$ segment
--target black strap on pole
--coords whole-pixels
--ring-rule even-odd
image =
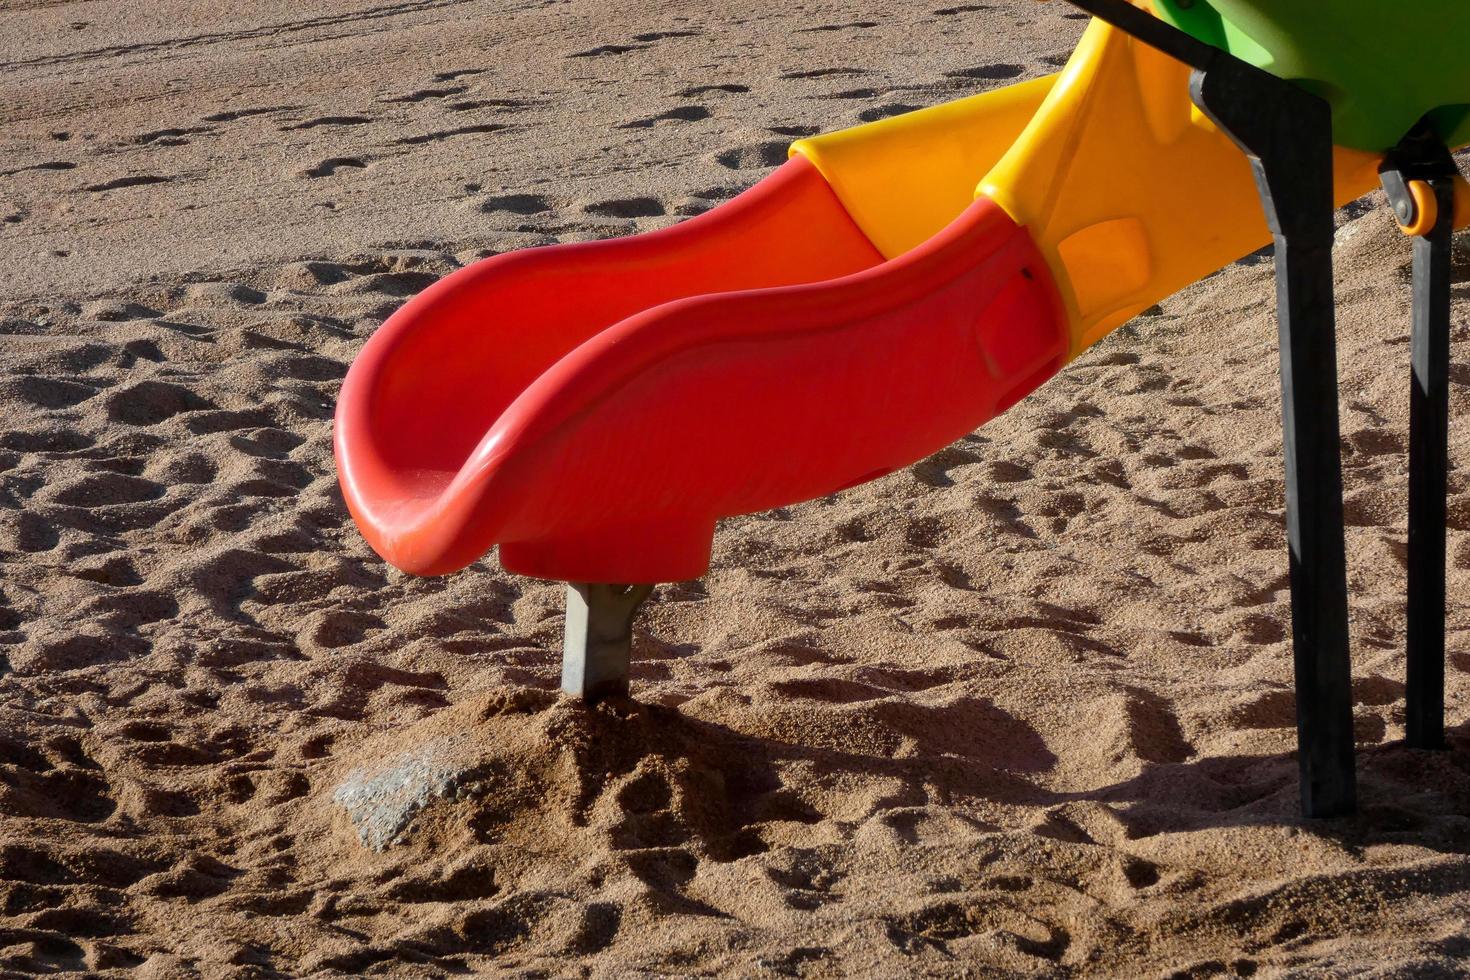
[[[1123,0],[1069,0],[1076,5],[1194,68],[1190,90],[1195,103],[1247,154],[1274,239],[1281,366],[1287,514],[1302,808],[1309,818],[1351,814],[1356,806],[1342,491],[1331,252],[1333,240],[1333,171],[1330,108],[1324,100],[1176,29]]]

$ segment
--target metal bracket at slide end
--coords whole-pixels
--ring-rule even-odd
[[[632,624],[638,610],[654,589],[652,585],[628,585],[567,583],[562,682],[562,691],[592,704],[611,696],[628,695],[631,656]]]

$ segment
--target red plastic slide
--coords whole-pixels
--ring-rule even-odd
[[[512,572],[568,581],[642,583],[688,580],[705,572],[716,520],[822,496],[890,472],[936,451],[1004,410],[1059,370],[1068,353],[1063,314],[1048,268],[1026,232],[988,199],[979,199],[936,237],[902,256],[884,262],[811,163],[798,156],[738,199],[671,228],[632,238],[536,249],[494,257],[448,276],[403,306],[369,341],[347,375],[337,411],[336,449],[346,502],[370,543],[386,560],[409,572],[437,575],[463,567],[499,544],[502,564]]]

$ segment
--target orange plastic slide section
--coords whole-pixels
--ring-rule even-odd
[[[347,505],[374,549],[396,566],[422,575],[452,572],[499,544],[502,564],[512,572],[575,581],[635,583],[685,580],[704,573],[716,519],[818,497],[881,475],[932,453],[1007,408],[1061,368],[1069,351],[1063,308],[1044,261],[1026,232],[990,200],[978,200],[932,240],[885,263],[811,163],[797,157],[735,201],[671,228],[632,238],[538,249],[497,256],[450,275],[405,305],[369,340],[344,383],[337,414],[336,451]]]

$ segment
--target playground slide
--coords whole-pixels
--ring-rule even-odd
[[[1248,163],[1187,100],[1187,68],[1095,21],[1065,69],[1055,76],[794,144],[790,160],[753,189],[705,215],[641,237],[530,250],[490,258],[446,278],[407,303],[371,338],[345,380],[337,415],[336,448],[346,502],[370,543],[387,560],[411,573],[439,574],[465,566],[497,545],[507,570],[556,580],[631,583],[685,580],[704,573],[716,520],[818,497],[878,477],[930,454],[1002,412],[1115,327],[1169,294],[1269,242]],[[1377,153],[1338,150],[1336,187],[1341,204],[1376,186]]]

